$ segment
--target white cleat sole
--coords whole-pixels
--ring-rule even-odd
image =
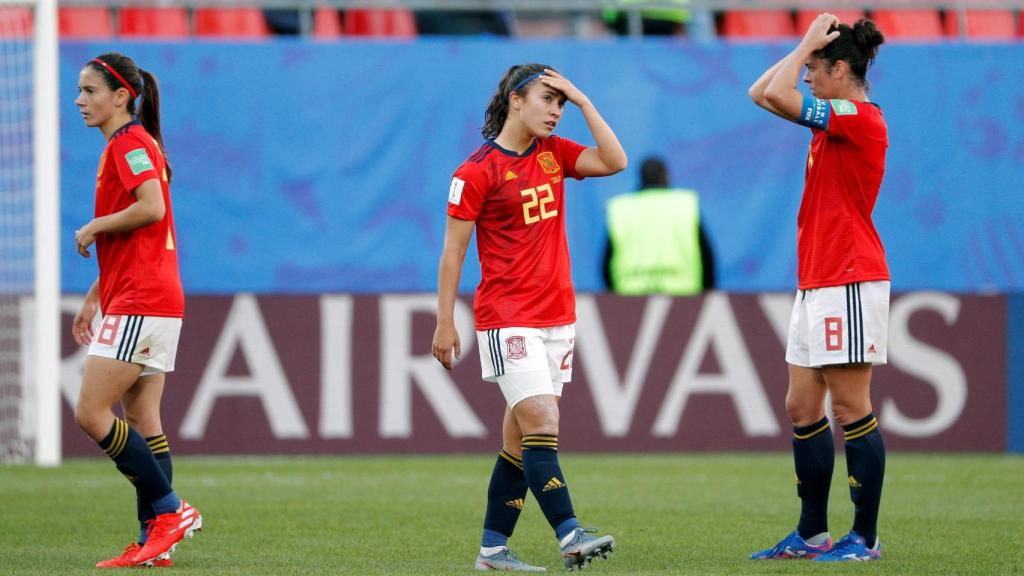
[[[599,557],[603,559],[607,559],[609,554],[614,553],[615,543],[614,539],[610,539],[590,548],[585,548],[578,554],[567,556],[563,554],[563,560],[564,564],[569,571],[585,569],[593,560]]]

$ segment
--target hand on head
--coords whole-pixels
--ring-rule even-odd
[[[820,50],[839,37],[840,33],[835,27],[839,26],[840,21],[835,15],[828,13],[822,13],[816,17],[809,27],[802,41],[802,43],[814,51]]]
[[[582,105],[588,99],[579,89],[566,78],[556,71],[549,69],[545,69],[543,74],[538,79],[545,85],[559,91],[564,94],[569,101],[578,106]]]

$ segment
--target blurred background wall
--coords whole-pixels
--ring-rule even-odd
[[[791,289],[795,281],[795,231],[809,131],[764,113],[749,100],[745,91],[761,72],[788,52],[791,43],[699,43],[658,40],[604,41],[421,38],[415,42],[310,42],[288,38],[261,42],[65,42],[61,48],[63,234],[66,238],[91,215],[92,180],[102,142],[98,132],[84,128],[71,102],[81,65],[108,49],[127,52],[161,79],[165,142],[175,171],[173,193],[186,291],[193,293],[417,292],[435,290],[450,173],[480,144],[483,113],[500,77],[512,63],[539,61],[555,66],[584,90],[616,131],[634,164],[616,177],[568,184],[566,212],[576,288],[584,292],[602,291],[601,262],[606,237],[604,204],[611,196],[637,188],[639,160],[652,153],[666,157],[674,184],[699,191],[704,220],[716,254],[719,289],[747,292]],[[870,78],[872,99],[882,106],[890,130],[887,171],[875,213],[898,291],[929,289],[963,292],[1004,292],[1024,289],[1024,51],[1019,44],[897,44],[883,46]],[[83,293],[94,279],[95,265],[76,256],[68,240],[62,268],[64,291]],[[557,133],[590,144],[591,139],[578,111],[569,104]],[[471,291],[480,278],[475,259],[468,258],[461,289]]]

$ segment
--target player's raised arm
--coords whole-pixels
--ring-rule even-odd
[[[784,59],[779,64],[779,68],[768,83],[764,93],[764,100],[773,108],[773,112],[787,119],[795,122],[801,119],[808,105],[803,94],[797,88],[801,70],[808,58],[840,36],[839,31],[833,28],[840,22],[833,14],[823,13],[814,20],[799,45]]]
[[[748,90],[748,94],[757,105],[781,117],[786,118],[781,112],[769,103],[765,96],[768,85],[782,66],[791,55],[787,55],[774,64],[763,73]]]
[[[580,177],[605,176],[620,172],[628,166],[628,157],[613,131],[587,96],[567,79],[556,71],[547,69],[539,79],[543,84],[563,93],[568,100],[579,107],[595,140],[595,146],[586,148],[577,159],[575,168]]]

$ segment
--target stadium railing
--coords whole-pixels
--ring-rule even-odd
[[[486,12],[506,14],[511,21],[526,24],[538,18],[559,20],[565,25],[544,27],[542,34],[588,37],[609,10],[626,14],[629,35],[641,36],[644,9],[686,9],[693,27],[687,35],[702,38],[721,36],[734,38],[789,37],[798,35],[812,15],[824,10],[838,12],[843,19],[865,14],[876,19],[891,38],[912,40],[973,39],[1014,39],[1024,36],[1024,0],[662,0],[658,1],[606,0],[172,0],[63,0],[60,4],[62,37],[108,37],[106,26],[116,35],[146,38],[136,23],[142,17],[152,22],[153,37],[216,36],[257,38],[273,34],[275,27],[251,18],[261,8],[266,14],[288,12],[293,33],[320,38],[355,36],[411,37],[417,35],[413,13],[423,11],[456,13]],[[249,14],[240,33],[235,22],[241,12]],[[98,27],[81,21],[86,15],[105,25]],[[182,34],[183,9],[188,32]],[[109,10],[105,18],[96,11]],[[512,25],[513,34],[521,26]]]

